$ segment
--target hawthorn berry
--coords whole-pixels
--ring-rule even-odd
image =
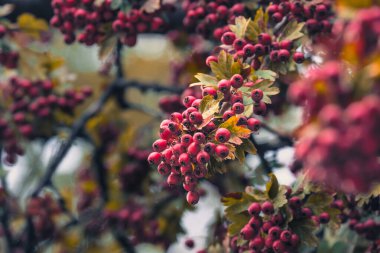
[[[197,192],[193,191],[189,191],[187,194],[186,199],[187,201],[190,205],[194,205],[198,203],[199,199],[199,194]]]
[[[245,109],[243,104],[241,103],[235,103],[234,105],[233,103],[232,109],[235,114],[240,114],[244,112],[244,108]]]
[[[258,203],[255,202],[251,204],[248,209],[248,213],[252,216],[258,216],[260,214],[261,210],[261,205]]]
[[[330,220],[330,215],[326,212],[324,212],[319,215],[319,220],[321,224],[327,224]]]
[[[247,121],[247,125],[250,130],[256,132],[260,129],[261,123],[258,119],[254,118],[249,118]]]
[[[231,135],[230,131],[228,129],[224,128],[220,128],[216,131],[215,136],[215,140],[221,143],[225,143],[226,142],[230,139]]]
[[[232,32],[227,32],[222,35],[221,42],[226,45],[232,45],[236,38],[236,35]]]
[[[304,54],[300,52],[295,52],[293,55],[293,59],[296,63],[300,64],[304,62],[305,58],[304,60]]]
[[[241,87],[242,87],[244,81],[243,77],[239,74],[236,74],[232,76],[230,80],[230,85],[236,89],[240,88]]]
[[[223,159],[227,157],[229,155],[229,151],[228,147],[222,144],[220,144],[215,147],[215,151],[216,155]]]
[[[266,202],[262,203],[261,208],[263,213],[267,215],[270,215],[274,213],[274,207],[272,203],[268,201],[264,201]]]

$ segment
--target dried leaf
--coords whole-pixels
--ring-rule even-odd
[[[228,129],[231,133],[231,136],[236,136],[240,138],[248,138],[251,133],[251,130],[243,126],[239,126],[237,125],[238,121],[239,120],[237,116],[232,116],[226,121],[222,123],[219,127],[220,128],[224,128]]]
[[[219,104],[220,102],[223,98],[223,94],[219,92],[218,91],[218,96],[216,100],[212,95],[208,95],[202,98],[200,105],[200,112],[201,112],[204,119],[207,118],[208,118],[213,115],[219,111]]]

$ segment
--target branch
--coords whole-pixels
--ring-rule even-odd
[[[125,253],[134,253],[136,252],[133,245],[132,244],[129,239],[126,236],[125,237],[123,232],[118,230],[119,229],[112,229],[112,233],[114,237],[120,245],[124,250]]]
[[[251,134],[250,139],[254,145],[257,149],[257,155],[258,155],[262,165],[267,174],[268,174],[272,173],[272,169],[265,157],[265,151],[262,149],[261,144],[258,144],[255,139],[253,135],[252,136]]]

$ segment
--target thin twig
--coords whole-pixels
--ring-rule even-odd
[[[272,173],[272,169],[265,157],[265,151],[262,149],[260,144],[256,142],[256,141],[253,135],[252,134],[250,138],[252,142],[257,149],[257,155],[258,155],[262,165],[267,174],[268,174]]]

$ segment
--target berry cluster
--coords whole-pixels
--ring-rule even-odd
[[[17,67],[19,56],[18,52],[14,51],[11,50],[5,43],[1,43],[0,54],[0,64],[6,67],[6,68],[13,69]],[[8,33],[7,27],[3,25],[0,24],[0,42],[3,42],[3,40]]]
[[[380,97],[373,95],[368,95],[357,101],[351,101],[352,93],[346,88],[347,84],[343,82],[344,71],[338,62],[329,62],[322,68],[310,71],[309,79],[303,79],[293,84],[289,90],[289,96],[296,103],[304,106],[306,119],[314,117],[320,122],[320,129],[317,134],[306,135],[296,147],[296,158],[302,162],[305,169],[310,169],[310,176],[316,180],[325,182],[333,186],[340,186],[342,190],[349,192],[356,191],[367,191],[372,183],[379,179],[377,172],[380,168],[380,164],[377,158],[380,148],[379,140],[380,136],[377,130],[380,125]]]
[[[224,32],[230,31],[229,30],[228,24],[233,23],[236,17],[241,16],[245,16],[248,12],[244,4],[239,1],[235,0],[215,1],[197,1],[185,0],[182,4],[182,8],[187,13],[183,21],[184,26],[191,31],[195,31],[196,33],[201,35],[207,38],[212,35],[215,40],[219,40]]]
[[[62,94],[58,94],[53,91],[53,84],[51,80],[42,80],[32,81],[18,77],[12,77],[8,83],[3,83],[2,88],[4,99],[3,105],[10,110],[1,112],[0,125],[1,132],[0,139],[3,143],[3,147],[7,154],[4,160],[9,164],[14,164],[17,159],[17,155],[23,155],[23,150],[18,140],[19,138],[30,139],[43,136],[46,131],[50,131],[49,125],[56,120],[55,112],[60,111],[67,114],[72,114],[75,108],[83,102],[92,93],[91,89],[86,87],[79,90],[68,89]]]
[[[183,111],[185,108],[182,103],[181,98],[180,96],[176,95],[169,95],[171,96],[166,96],[161,98],[159,102],[159,106],[162,111],[166,113],[172,113],[178,111]]]
[[[147,159],[150,152],[147,150],[133,149],[129,149],[126,155],[127,163],[119,172],[119,176],[120,184],[124,192],[135,192],[139,190],[143,184],[142,182],[148,174],[149,168],[149,164],[147,163]]]
[[[27,215],[32,219],[33,226],[37,239],[42,241],[43,240],[50,238],[55,234],[56,230],[56,226],[55,222],[54,217],[62,213],[62,211],[57,202],[51,195],[46,194],[43,196],[36,197],[29,199],[26,209]]]
[[[131,9],[127,14],[118,8],[112,8],[112,1],[108,0],[102,1],[100,5],[93,0],[82,0],[78,1],[58,0],[53,0],[52,4],[55,14],[50,22],[52,26],[59,28],[64,35],[64,40],[67,44],[71,44],[76,40],[89,46],[100,42],[111,32],[109,27],[112,23],[112,30],[120,35],[120,39],[122,43],[128,46],[135,46],[138,33],[155,32],[161,31],[165,24],[162,18],[158,16],[159,12],[147,13],[141,10],[141,3],[132,4]],[[76,30],[80,31],[76,36]]]
[[[305,3],[302,1],[279,0],[275,0],[268,8],[268,13],[272,22],[276,23],[280,23],[285,19],[288,21],[294,19],[298,22],[305,22],[307,30],[309,35],[316,35],[324,33],[330,33],[332,28],[332,24],[331,20],[333,17],[334,13],[333,13],[331,4],[326,1],[321,3]]]
[[[231,248],[235,251],[240,250],[252,250],[252,252],[273,252],[277,253],[290,252],[296,252],[301,243],[299,235],[292,231],[292,222],[296,223],[300,220],[304,221],[308,219],[313,220],[316,225],[329,223],[330,217],[327,212],[320,213],[319,215],[314,215],[311,209],[307,207],[303,207],[304,203],[304,200],[297,196],[290,197],[292,189],[288,188],[287,196],[289,208],[292,214],[292,221],[287,224],[286,219],[288,218],[286,213],[284,213],[280,210],[276,211],[273,204],[269,201],[266,201],[262,203],[255,202],[251,204],[247,210],[251,217],[248,223],[241,229],[240,234],[243,239],[247,241],[247,243],[241,246],[236,245],[238,237],[233,237],[230,243]]]
[[[169,185],[176,185],[183,181],[183,187],[188,192],[187,199],[190,204],[197,204],[200,195],[195,190],[198,180],[205,177],[208,173],[208,167],[213,160],[222,161],[231,157],[231,150],[236,144],[234,138],[238,134],[226,128],[220,126],[234,116],[236,119],[236,125],[241,128],[240,131],[247,133],[243,138],[247,138],[251,132],[258,132],[260,125],[260,121],[253,117],[248,118],[243,115],[245,108],[243,101],[243,94],[239,89],[246,83],[243,77],[239,74],[235,74],[229,80],[223,79],[218,83],[216,88],[210,87],[203,88],[202,99],[198,99],[193,96],[188,96],[184,98],[183,104],[187,109],[181,113],[177,112],[172,113],[170,119],[164,120],[160,126],[160,139],[153,143],[154,152],[149,155],[148,160],[151,165],[157,166],[158,172],[163,175],[169,175],[167,181]],[[200,110],[200,104],[207,99],[215,100],[222,95],[222,99],[215,101],[216,105],[220,101],[228,106],[222,107],[218,110],[219,117],[210,116],[205,118]],[[254,113],[260,115],[265,114],[266,108],[265,103],[261,101],[263,97],[263,92],[259,89],[252,89],[251,96],[255,104],[254,109]]]
[[[301,64],[304,60],[304,54],[301,52],[296,52],[293,46],[293,42],[289,40],[283,40],[278,42],[274,40],[270,34],[266,33],[262,33],[258,35],[257,39],[257,43],[252,42],[247,39],[239,38],[236,37],[235,33],[231,32],[225,32],[221,38],[221,42],[234,54],[234,58],[237,59],[247,60],[255,70],[258,70],[262,65],[264,58],[270,60],[271,63],[286,63],[292,58],[295,63]],[[208,58],[208,62],[209,62],[216,58],[212,56]]]

